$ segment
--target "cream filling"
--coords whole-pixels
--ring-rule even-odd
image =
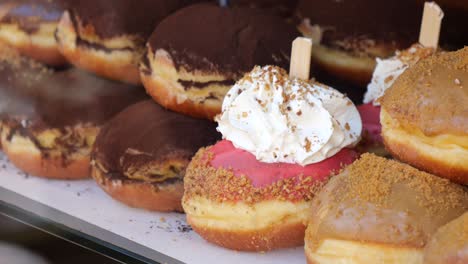
[[[78,34],[74,31],[77,30],[80,34],[80,38],[89,42],[94,43],[98,43],[103,46],[110,49],[116,49],[129,47],[134,49],[138,47],[138,37],[131,35],[122,35],[104,39],[95,34],[86,34],[85,31],[90,30],[83,28],[80,22],[77,29],[75,29],[73,24],[71,21],[69,13],[65,12],[59,22],[58,30],[63,31],[71,31],[74,35]]]
[[[185,90],[185,87],[178,82],[179,80],[184,81],[190,81],[204,83],[215,81],[222,81],[226,80],[226,77],[222,75],[214,73],[207,73],[199,70],[189,71],[182,67],[178,71],[169,53],[162,49],[157,50],[154,55],[150,49],[148,51],[148,59],[150,63],[152,78],[161,83],[170,83],[169,87],[173,90],[177,99],[177,103],[181,104],[190,99],[191,100],[197,102],[205,101],[208,97],[212,101],[215,97],[217,101],[221,101],[232,86],[228,85],[214,84],[208,85],[200,89],[195,87],[191,89]]]
[[[26,153],[29,155],[41,155],[42,153],[40,149],[36,145],[30,138],[22,136],[15,134],[10,140],[6,140],[9,133],[9,129],[5,127],[2,128],[0,138],[2,147],[6,150],[11,154],[19,154]],[[56,139],[60,136],[60,132],[54,129],[50,129],[43,132],[38,135],[37,139],[43,147],[49,148],[48,153],[53,157],[62,157],[62,153],[59,147],[54,148],[54,143]],[[92,146],[95,139],[95,135],[99,132],[92,128],[82,128],[84,131],[87,143],[86,146]],[[69,158],[73,159],[77,157],[89,156],[91,151],[91,147],[80,147],[82,148],[77,148],[75,152],[71,153]]]
[[[441,135],[429,137],[417,132],[411,133],[402,128],[383,108],[381,112],[382,133],[387,141],[398,142],[411,148],[417,149],[420,154],[442,161],[450,166],[464,168],[468,169],[468,143],[468,137],[464,136],[448,135]]]
[[[41,23],[38,30],[30,34],[27,33],[23,30],[16,24],[0,24],[0,40],[1,40],[11,45],[17,46],[32,45],[44,47],[48,47],[55,46],[56,42],[54,37],[54,33],[56,29],[57,25],[56,23]]]
[[[397,264],[405,263],[406,264],[423,264],[423,254],[422,249],[399,247],[388,245],[381,245],[341,240],[329,239],[325,239],[320,244],[316,250],[312,251],[307,240],[305,244],[305,250],[308,260],[314,263],[327,264],[334,264],[338,263],[343,264],[361,264],[374,263]]]
[[[108,40],[96,39],[89,40],[80,36],[90,42],[99,44],[109,49],[117,49],[112,51],[112,53],[97,49],[91,49],[92,55],[103,61],[112,61],[111,65],[131,64],[137,66],[143,54],[144,50],[140,50],[140,54],[135,55],[135,50],[118,50],[119,48],[126,47],[133,47],[135,46],[133,42],[128,42],[126,38],[122,37],[114,38]],[[77,49],[76,41],[78,36],[71,23],[68,13],[65,13],[58,25],[57,30],[57,37],[62,49],[73,51]]]
[[[308,212],[310,212],[310,202],[300,202],[296,203],[285,201],[274,200],[261,202],[250,205],[242,202],[233,203],[227,202],[219,203],[200,196],[196,196],[188,199],[183,199],[183,207],[186,213],[195,225],[210,228],[227,230],[232,231],[253,231],[272,227],[283,224],[289,224],[306,223],[308,218]]]

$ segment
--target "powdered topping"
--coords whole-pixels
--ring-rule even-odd
[[[468,209],[468,193],[461,187],[449,181],[418,170],[408,165],[395,161],[383,158],[370,154],[363,154],[360,159],[345,169],[346,177],[343,178],[347,191],[336,197],[339,200],[351,200],[355,199],[361,203],[371,203],[377,206],[387,208],[392,207],[391,201],[396,192],[405,186],[413,190],[414,199],[418,205],[433,214],[438,214],[445,213],[454,208],[461,208]]]
[[[242,79],[230,90],[225,98],[222,109],[222,114],[216,118],[219,124],[218,129],[222,134],[224,138],[232,142],[236,148],[242,149],[254,154],[257,160],[268,163],[276,163],[281,162],[299,164],[303,166],[322,161],[334,155],[344,148],[354,146],[359,140],[362,127],[360,116],[356,108],[347,97],[335,90],[318,83],[310,83],[297,79],[290,79],[287,73],[283,69],[272,66],[256,67]]]
[[[420,60],[427,57],[433,53],[435,49],[423,47],[421,44],[415,44],[408,49],[401,52],[397,51],[395,56],[387,59],[376,59],[377,65],[374,71],[372,79],[367,88],[368,88],[364,98],[364,103],[368,103],[373,102],[374,105],[380,105],[378,100],[385,92],[388,88],[392,86],[396,79],[409,67],[415,64]]]
[[[407,129],[417,129],[427,136],[431,136],[451,134],[459,136],[465,136],[468,132],[468,46],[455,52],[440,52],[426,58],[421,61],[404,72],[380,100],[383,108],[390,116],[392,119],[397,120],[401,127]]]

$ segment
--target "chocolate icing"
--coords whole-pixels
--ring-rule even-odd
[[[297,4],[298,0],[229,0],[229,4],[234,7],[236,6],[256,8],[261,8],[271,12],[274,14],[286,17],[290,16],[293,12],[293,11]]]
[[[0,58],[0,108],[0,117],[19,120],[28,123],[28,129],[40,131],[46,129],[55,128],[62,129],[66,127],[81,124],[101,125],[125,107],[146,97],[142,88],[101,79],[75,68],[55,72],[25,58],[16,57],[5,59]]]
[[[117,115],[102,128],[95,142],[92,157],[96,161],[108,171],[107,175],[116,178],[125,178],[124,173],[129,167],[142,165],[155,161],[163,162],[171,158],[182,159],[189,161],[198,149],[204,146],[211,145],[221,138],[216,129],[216,124],[210,121],[191,118],[166,110],[151,100],[147,100],[132,105]]]
[[[83,24],[83,26],[91,25],[95,33],[103,38],[107,38],[124,35],[137,35],[141,37],[145,40],[151,33],[156,25],[164,18],[176,10],[186,5],[197,1],[181,0],[86,0],[75,0],[69,9],[72,16],[76,16]]]
[[[289,68],[289,58],[291,42],[298,36],[297,30],[292,26],[287,24],[280,18],[256,9],[244,8],[221,8],[215,5],[205,4],[196,4],[178,11],[161,22],[150,38],[149,42],[152,50],[164,49],[170,54],[177,68],[183,67],[189,70],[201,70],[225,74],[228,78],[237,79],[256,65],[274,64],[285,68]]]
[[[368,39],[380,42],[395,42],[397,48],[405,48],[416,42],[418,37],[422,15],[423,5],[417,3],[413,0],[394,0],[390,1],[362,0],[345,0],[341,1],[331,0],[301,0],[298,4],[297,13],[300,18],[309,18],[312,25],[317,24],[327,29],[323,36],[322,43],[329,45],[334,45],[337,41],[350,40],[354,38]]]
[[[10,9],[0,20],[3,23],[15,23],[19,25],[19,27],[29,33],[35,32],[38,28],[41,22],[58,22],[67,4],[67,0],[2,0],[0,3],[0,9]]]
[[[206,87],[214,84],[221,85],[234,85],[236,81],[234,80],[214,81],[203,82],[187,81],[181,80],[179,79],[178,81],[186,90],[190,88],[202,89]]]

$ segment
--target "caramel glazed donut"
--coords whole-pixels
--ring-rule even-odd
[[[154,28],[162,19],[174,11],[191,2],[180,0],[140,0],[136,1],[126,0],[79,0],[72,3],[70,7],[63,15],[58,26],[56,36],[60,50],[69,61],[76,66],[87,70],[103,77],[133,84],[140,84],[138,65],[144,53],[144,44]]]
[[[430,241],[425,248],[424,253],[424,264],[459,264],[468,263],[468,211],[461,216],[442,227],[433,235]]]
[[[141,67],[141,79],[148,93],[161,105],[171,110],[193,116],[211,119],[221,111],[221,106],[225,95],[235,82],[256,65],[279,65],[283,67],[289,67],[289,56],[291,43],[298,34],[294,27],[285,23],[282,18],[270,15],[260,10],[245,8],[223,8],[208,4],[198,4],[183,9],[168,17],[158,25],[149,40],[147,52]]]
[[[4,151],[12,163],[25,172],[37,176],[60,179],[79,179],[89,177],[89,164],[91,147],[102,123],[131,103],[145,98],[144,90],[135,87],[102,80],[76,69],[54,72],[30,60],[14,55],[11,50],[0,47],[0,115],[1,129],[0,140]]]
[[[340,174],[332,178],[314,199],[310,219],[305,238],[305,253],[309,264],[350,263],[375,263],[398,264],[402,263],[423,264],[424,246],[429,243],[430,237],[442,226],[463,214],[468,208],[468,193],[466,188],[449,181],[418,170],[408,165],[376,156],[372,154],[364,154],[360,159],[348,167]]]
[[[449,179],[462,184],[468,184],[468,61],[468,47],[455,52],[439,53],[427,58],[405,71],[396,81],[380,100],[382,107],[381,114],[382,134],[385,146],[393,156],[418,168]]]
[[[186,167],[194,153],[202,146],[215,143],[220,137],[213,122],[209,121],[193,119],[164,109],[151,100],[147,100],[133,105],[121,112],[103,127],[96,140],[92,154],[92,176],[103,189],[113,198],[130,206],[157,211],[177,211],[182,212],[181,200],[183,193],[183,179]]]
[[[61,66],[66,64],[66,60],[60,53],[57,48],[57,44],[54,35],[59,20],[65,8],[66,2],[62,0],[4,0],[0,2],[0,41],[5,43],[15,48],[24,55],[51,66]]]
[[[298,29],[306,36],[314,40],[313,62],[318,68],[332,77],[339,78],[357,85],[364,87],[370,82],[376,63],[375,58],[384,58],[392,56],[396,49],[404,49],[417,41],[423,9],[423,5],[413,0],[396,0],[383,2],[371,0],[338,1],[333,0],[300,0],[297,7]],[[322,81],[321,76],[316,77]],[[394,15],[398,13],[398,19]]]

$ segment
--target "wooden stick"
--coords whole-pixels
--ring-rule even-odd
[[[312,47],[312,40],[309,38],[299,37],[294,40],[292,44],[292,48],[290,64],[290,70],[289,75],[293,78],[298,78],[304,80],[309,80],[310,68],[311,63]]]
[[[439,40],[442,21],[444,14],[442,10],[436,3],[432,2],[425,2],[420,34],[419,41],[423,46],[428,47],[437,48]]]

